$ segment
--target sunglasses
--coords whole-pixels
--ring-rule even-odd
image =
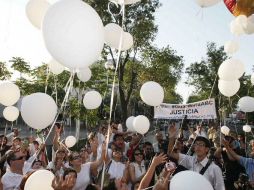
[[[135,153],[136,156],[141,155],[143,156],[143,154],[139,152],[140,153]]]
[[[13,161],[23,160],[27,157],[25,156],[21,156],[16,158],[10,159]]]

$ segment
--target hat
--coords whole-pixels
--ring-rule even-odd
[[[210,148],[211,147],[210,142],[208,139],[202,136],[197,136],[194,142],[195,144],[196,141],[200,141],[204,142],[206,147]]]

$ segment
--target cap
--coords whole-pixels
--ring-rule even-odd
[[[210,148],[211,146],[210,141],[206,138],[202,136],[197,136],[194,142],[195,144],[196,141],[200,141],[204,142],[206,147]]]

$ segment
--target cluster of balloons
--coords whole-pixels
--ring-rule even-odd
[[[22,99],[21,110],[21,115],[25,123],[29,126],[33,128],[38,130],[46,128],[54,122],[57,112],[57,106],[53,98],[47,94],[38,92],[40,93],[34,93],[30,95],[26,96]]]
[[[219,91],[225,96],[230,97],[236,94],[240,88],[240,84],[239,79],[244,73],[245,69],[244,64],[239,60],[231,58],[223,62],[220,66],[218,71],[218,75],[220,79],[218,85]]]
[[[126,121],[126,125],[129,131],[137,132],[143,135],[148,132],[149,128],[150,128],[150,124],[149,120],[146,116],[142,115],[141,115],[134,117],[135,116],[130,116]]]
[[[157,83],[153,81],[149,81],[145,83],[144,83],[141,88],[140,91],[140,96],[143,101],[148,105],[153,106],[159,106],[162,102],[163,104],[164,95],[164,91],[160,84]]]
[[[114,23],[109,23],[104,27],[105,37],[105,43],[109,46],[116,49],[119,49],[119,45],[121,41],[121,45],[120,49],[123,51],[130,49],[133,45],[133,38],[131,34],[127,32],[124,32],[122,28],[118,25]]]
[[[2,81],[0,84],[0,104],[6,106],[4,110],[3,111],[3,115],[5,119],[12,122],[16,120],[17,119],[19,115],[19,111],[17,107],[13,106],[19,100],[20,96],[20,92],[19,87],[15,84],[11,82],[7,81]]]
[[[230,26],[230,30],[232,34],[239,36],[239,35],[248,34],[253,34],[254,32],[254,14],[248,17],[245,15],[240,15],[236,17],[232,22],[231,20]]]

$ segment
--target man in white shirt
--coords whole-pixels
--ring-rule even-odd
[[[23,154],[20,150],[19,152],[9,151],[8,153],[7,151],[7,156],[6,160],[10,167],[10,170],[5,173],[2,178],[1,181],[3,185],[3,190],[19,190],[19,186],[21,181],[23,177],[23,168],[26,156],[27,155]]]
[[[209,151],[210,147],[210,143],[208,139],[202,136],[197,136],[195,140],[194,145],[195,156],[191,156],[179,153],[173,152],[174,143],[175,139],[174,138],[176,135],[176,130],[175,126],[171,126],[169,129],[169,134],[171,134],[169,139],[168,154],[172,157],[178,161],[178,164],[183,166],[189,170],[191,170],[199,173],[203,175],[210,182],[214,189],[215,190],[225,190],[225,187],[221,169],[215,164],[212,162],[208,160],[207,155]]]

